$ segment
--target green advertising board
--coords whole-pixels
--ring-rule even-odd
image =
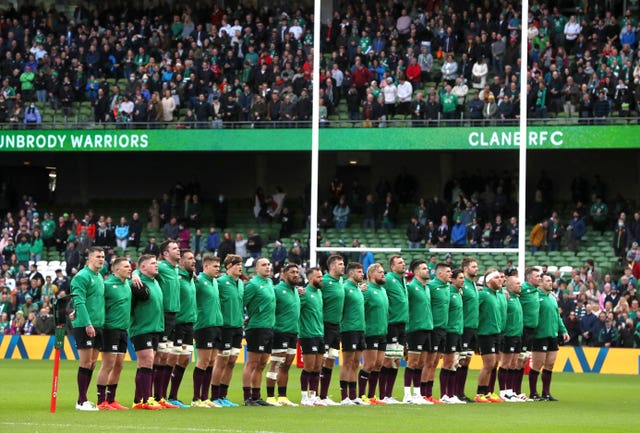
[[[311,147],[311,129],[197,129],[193,130],[156,129],[152,130],[51,130],[3,131],[0,135],[0,152],[21,151],[25,152],[46,151],[80,152],[93,151],[113,152],[122,151],[174,151],[309,151]],[[320,130],[320,150],[330,151],[415,150],[474,150],[517,149],[521,142],[519,129],[515,127],[455,128],[444,127],[440,128],[329,128]],[[527,129],[528,145],[531,149],[619,149],[640,147],[637,138],[640,126],[570,126],[566,127],[536,126]]]

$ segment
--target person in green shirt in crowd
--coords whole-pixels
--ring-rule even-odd
[[[541,283],[541,275],[539,269],[532,267],[525,268],[525,282],[521,284],[521,292],[519,298],[523,312],[523,330],[521,352],[518,360],[517,369],[518,371],[517,376],[514,380],[514,390],[518,395],[521,394],[521,386],[524,375],[524,369],[529,360],[531,353],[535,331],[538,325],[539,317],[539,299],[538,288]]]
[[[368,284],[364,293],[365,321],[365,349],[363,353],[363,365],[358,377],[359,392],[363,401],[372,405],[382,405],[386,404],[374,396],[386,350],[386,334],[388,327],[388,299],[385,288],[386,281],[384,267],[379,263],[373,263],[367,271]],[[368,393],[365,392],[368,383]]]
[[[446,329],[448,322],[450,295],[449,283],[451,276],[451,268],[449,264],[443,262],[436,264],[436,277],[429,282],[428,285],[431,297],[431,308],[433,319],[433,329],[431,337],[431,355],[429,359],[432,362],[427,362],[423,369],[421,379],[421,386],[423,389],[423,395],[429,401],[435,404],[441,404],[440,400],[433,396],[433,387],[435,376],[435,371],[440,358],[444,352],[446,344]]]
[[[245,406],[273,406],[261,398],[260,393],[262,374],[271,353],[273,340],[273,328],[275,324],[276,310],[276,302],[273,284],[270,278],[272,269],[270,261],[263,256],[255,262],[256,275],[246,286],[244,291],[243,302],[248,317],[245,331],[247,346],[247,356],[242,375],[242,381]]]
[[[185,405],[182,401],[178,399],[178,393],[186,368],[189,364],[193,352],[194,332],[194,324],[197,318],[196,291],[194,275],[195,271],[195,256],[192,250],[186,249],[182,249],[179,264],[180,309],[176,315],[176,323],[173,341],[174,341],[174,355],[175,361],[170,363],[174,365],[171,377],[171,390],[168,396],[168,402],[180,408],[189,408],[189,405]]]
[[[54,220],[53,220],[48,212],[45,212],[44,215],[43,220],[41,224],[42,228],[42,234],[44,245],[48,248],[54,246],[55,241],[54,236],[56,225]]]
[[[180,258],[180,250],[178,244],[174,240],[168,239],[161,244],[159,248],[161,260],[158,264],[158,273],[156,279],[160,286],[163,293],[164,329],[161,341],[158,348],[154,362],[154,398],[158,403],[167,408],[179,408],[167,401],[167,391],[177,356],[172,356],[174,348],[176,320],[176,316],[180,309],[180,284],[178,272],[178,265]]]
[[[484,287],[479,293],[479,324],[478,333],[479,351],[482,358],[482,368],[478,376],[478,386],[475,401],[479,403],[499,403],[504,401],[496,394],[490,393],[490,381],[493,370],[496,368],[498,360],[497,354],[500,335],[502,328],[502,315],[500,312],[501,304],[499,298],[498,291],[501,291],[503,282],[500,272],[490,267],[485,274]]]
[[[91,247],[88,251],[87,265],[75,275],[71,282],[71,294],[75,295],[74,302],[75,311],[72,326],[80,361],[77,377],[79,395],[76,405],[76,410],[85,411],[98,411],[98,407],[87,399],[87,392],[103,340],[102,330],[105,320],[104,280],[98,272],[105,260],[105,255],[103,249],[99,247]]]
[[[320,391],[319,396],[321,400],[329,406],[335,406],[340,404],[333,401],[328,395],[332,373],[335,364],[335,360],[339,357],[340,343],[340,323],[342,319],[344,300],[345,296],[343,286],[342,277],[345,271],[345,266],[343,257],[338,254],[332,254],[327,259],[327,263],[328,273],[324,274],[322,289],[323,306],[325,358],[320,377]]]
[[[20,264],[24,264],[25,268],[28,267],[28,263],[30,259],[30,254],[31,245],[28,241],[27,236],[20,236],[18,242],[15,247],[15,251],[17,262]]]
[[[216,342],[220,340],[223,321],[220,304],[219,287],[216,279],[220,273],[220,258],[208,253],[202,257],[203,271],[199,274],[196,283],[196,298],[197,314],[194,326],[194,332],[197,360],[193,373],[193,387],[194,391],[191,406],[198,408],[218,407],[222,405],[209,399],[209,386],[211,382],[213,368],[216,357],[219,351],[216,347]]]
[[[298,265],[290,263],[283,267],[280,273],[281,280],[278,285],[274,288],[276,300],[276,315],[274,333],[273,346],[269,371],[266,376],[267,392],[267,402],[277,406],[299,406],[287,399],[287,387],[289,370],[295,356],[299,329],[300,301],[297,287],[300,279]],[[278,399],[275,398],[275,390],[276,382],[278,387]]]
[[[223,261],[227,273],[217,279],[220,298],[220,305],[223,321],[220,341],[216,344],[219,353],[215,360],[211,381],[211,400],[215,402],[220,401],[224,407],[234,407],[238,405],[227,399],[227,395],[237,358],[242,347],[244,316],[243,304],[244,284],[241,278],[243,273],[242,264],[242,257],[234,254],[228,254]]]
[[[559,401],[550,394],[550,386],[552,378],[552,372],[559,348],[558,343],[558,338],[561,334],[564,343],[568,342],[570,338],[559,312],[557,301],[552,293],[553,287],[551,275],[543,274],[539,290],[539,319],[533,342],[531,369],[529,373],[529,384],[532,391],[530,398],[534,400]],[[542,376],[542,395],[537,395],[537,382],[538,376]]]
[[[392,255],[389,260],[389,272],[385,275],[386,282],[385,287],[389,302],[389,321],[387,333],[387,351],[379,380],[381,400],[389,404],[401,404],[392,395],[400,363],[400,359],[404,354],[404,347],[406,343],[406,324],[409,318],[408,299],[405,275],[406,266],[403,258],[399,255]]]
[[[103,332],[102,363],[97,378],[98,398],[97,405],[100,410],[127,410],[129,409],[116,401],[116,391],[122,369],[125,355],[128,345],[128,331],[130,323],[132,292],[128,281],[131,276],[132,268],[130,263],[127,259],[120,257],[114,260],[112,264],[112,274],[105,280],[104,287],[105,319]]]
[[[41,260],[43,251],[44,245],[43,239],[42,239],[40,230],[35,229],[33,233],[33,238],[31,242],[30,249],[30,257],[32,261],[37,262]]]
[[[513,392],[515,388],[514,382],[517,377],[518,358],[521,352],[523,325],[523,318],[522,307],[520,302],[521,284],[517,275],[510,275],[506,280],[506,287],[508,292],[507,303],[507,313],[506,324],[502,346],[500,350],[500,367],[498,371],[498,380],[500,387],[500,397],[509,402],[523,402],[529,399],[523,394]]]
[[[408,355],[404,378],[404,394],[403,403],[424,405],[433,403],[423,398],[421,387],[421,377],[424,365],[433,362],[432,358],[437,356],[431,352],[431,338],[433,327],[433,319],[431,310],[430,291],[427,285],[430,279],[430,271],[425,260],[416,259],[411,262],[410,267],[413,274],[413,279],[407,286],[407,290],[409,309],[409,316],[406,328],[407,334],[407,343]],[[413,384],[413,395],[410,389]]]
[[[130,339],[136,353],[137,361],[137,370],[135,378],[135,393],[133,409],[154,410],[165,409],[153,397],[153,379],[154,373],[153,368],[156,352],[164,329],[163,300],[163,293],[156,279],[158,272],[158,264],[155,255],[145,254],[139,258],[137,268],[132,275],[138,277],[148,289],[148,296],[133,296],[129,331]]]
[[[465,388],[469,364],[477,348],[477,332],[479,320],[478,297],[478,291],[476,284],[478,273],[478,265],[477,260],[473,257],[466,257],[462,259],[461,265],[464,275],[464,284],[462,288],[464,327],[461,342],[462,347],[460,354],[459,366],[456,371],[456,383],[457,387],[456,394],[460,400],[468,403],[474,401],[465,395]]]
[[[466,404],[466,402],[459,399],[456,394],[456,366],[461,348],[461,339],[464,327],[462,293],[465,282],[465,277],[462,269],[453,269],[451,276],[451,283],[449,287],[450,298],[448,320],[446,329],[447,333],[444,351],[442,367],[440,371],[440,376],[441,402],[449,404]]]
[[[323,286],[323,278],[320,268],[310,268],[306,274],[308,282],[304,294],[300,296],[300,315],[299,319],[300,329],[300,336],[299,341],[301,349],[304,368],[301,373],[300,380],[302,395],[301,406],[328,406],[317,394],[325,347],[324,341],[323,298],[320,291]]]

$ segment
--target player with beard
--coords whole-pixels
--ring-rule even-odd
[[[558,305],[554,295],[552,294],[553,282],[550,275],[543,274],[539,291],[539,321],[534,336],[532,348],[532,367],[529,374],[529,384],[532,391],[530,398],[534,400],[559,401],[550,394],[550,387],[553,369],[558,353],[558,338],[560,334],[566,344],[570,339],[558,309]],[[537,395],[537,379],[540,374],[542,378],[542,395]]]
[[[498,380],[500,387],[500,397],[509,402],[521,402],[525,401],[517,396],[513,391],[513,382],[516,377],[516,373],[518,357],[521,351],[523,326],[522,309],[519,298],[521,290],[521,285],[517,275],[507,276],[506,287],[508,291],[507,306],[507,316],[504,340],[500,352],[500,367],[498,371]]]
[[[269,371],[266,376],[267,392],[267,402],[277,406],[299,406],[287,399],[287,389],[289,370],[295,356],[299,328],[300,300],[297,288],[299,281],[299,269],[296,264],[290,263],[283,267],[280,273],[281,279],[278,285],[274,288],[276,300],[276,315],[274,331],[274,340]],[[275,388],[276,382],[278,387],[278,399],[275,398]]]
[[[202,258],[203,270],[198,276],[196,283],[196,295],[197,317],[194,326],[194,336],[196,348],[197,362],[193,372],[193,384],[194,392],[191,407],[204,408],[222,406],[209,399],[209,387],[212,375],[213,367],[219,351],[216,347],[221,340],[221,329],[223,322],[217,278],[220,273],[220,258],[206,253]]]
[[[524,373],[524,369],[530,358],[535,331],[539,322],[539,311],[540,305],[538,288],[541,283],[541,275],[538,269],[531,267],[525,270],[525,281],[521,286],[521,293],[519,297],[523,312],[523,331],[521,352],[517,364],[517,372],[513,382],[514,392],[521,400],[530,400],[521,390]],[[535,393],[530,388],[530,394]]]
[[[323,286],[322,271],[318,268],[312,268],[307,271],[308,284],[305,288],[304,294],[300,295],[300,343],[304,368],[300,377],[302,396],[301,405],[306,406],[328,406],[317,394],[325,347],[323,339],[324,335],[323,318],[323,299],[320,291]]]
[[[478,376],[478,386],[475,401],[479,403],[498,403],[503,401],[498,395],[492,395],[489,391],[489,386],[492,371],[496,368],[498,360],[497,356],[502,322],[502,316],[500,312],[500,302],[498,292],[502,290],[502,281],[499,270],[489,269],[485,275],[484,287],[479,294],[479,326],[478,331],[479,349],[483,364]]]
[[[426,363],[432,363],[436,354],[431,353],[431,336],[433,328],[433,319],[431,311],[430,292],[427,284],[430,279],[430,270],[424,260],[417,259],[412,261],[410,267],[414,276],[412,281],[407,286],[409,310],[409,316],[407,324],[407,342],[408,356],[404,379],[404,394],[403,403],[412,404],[434,404],[421,396],[421,376],[423,368]],[[413,384],[413,394],[410,392]]]
[[[276,303],[273,283],[271,279],[271,262],[266,258],[262,257],[255,261],[256,276],[245,286],[243,302],[247,315],[247,323],[245,329],[247,348],[247,358],[243,369],[242,380],[245,406],[273,406],[261,398],[260,391],[263,371],[267,363],[271,353],[273,341],[273,328],[275,324],[276,312]]]
[[[464,274],[464,284],[462,288],[463,311],[464,327],[461,341],[462,345],[460,355],[459,366],[456,372],[455,378],[456,388],[456,394],[460,400],[469,403],[474,401],[465,395],[465,387],[468,371],[468,367],[472,357],[477,347],[477,332],[479,319],[478,314],[478,290],[476,286],[476,282],[478,274],[478,264],[475,258],[471,257],[467,257],[462,260],[461,266]]]
[[[440,371],[440,379],[441,401],[448,404],[466,404],[466,402],[459,399],[456,394],[456,370],[458,361],[464,322],[463,317],[463,311],[462,290],[465,280],[462,269],[456,269],[452,271],[450,289],[449,313],[448,317],[446,342],[444,350],[442,367]]]
[[[505,287],[506,279],[504,272],[498,270],[500,281],[500,289],[496,292],[499,303],[500,325],[500,330],[497,347],[500,354],[504,345],[505,335],[505,331],[507,324],[508,293]],[[495,393],[495,385],[498,373],[498,363],[496,363],[496,367],[491,372],[489,383],[489,393],[493,396],[501,397]]]
[[[327,257],[327,263],[328,273],[324,275],[322,288],[324,331],[324,344],[325,346],[324,361],[320,376],[320,392],[319,397],[328,406],[340,405],[331,399],[328,395],[333,368],[335,364],[335,360],[339,357],[340,341],[340,322],[342,319],[344,300],[344,291],[342,280],[345,269],[344,258],[340,255],[334,254]]]
[[[342,368],[340,373],[341,405],[352,405],[365,403],[357,395],[357,373],[362,353],[365,347],[365,340],[364,333],[365,329],[364,298],[361,288],[364,278],[363,265],[357,262],[351,262],[347,267],[348,278],[343,285],[345,294],[343,314],[340,326],[341,330],[342,356]]]
[[[363,365],[358,378],[361,399],[365,402],[374,405],[386,404],[374,396],[386,350],[386,334],[388,327],[388,300],[385,288],[386,279],[383,266],[379,263],[374,263],[367,269],[368,284],[364,293],[365,319],[365,349],[363,353]],[[365,390],[368,383],[369,388],[365,395]]]
[[[408,319],[408,299],[406,283],[404,274],[406,266],[403,257],[394,254],[389,260],[390,271],[385,276],[386,281],[385,288],[389,302],[389,322],[387,334],[387,351],[379,379],[381,400],[388,404],[401,404],[392,395],[401,359],[404,354],[404,347],[406,343],[406,323]]]

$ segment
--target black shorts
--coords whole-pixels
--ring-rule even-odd
[[[72,329],[74,338],[75,338],[76,347],[78,350],[87,349],[92,349],[101,350],[103,346],[103,329],[94,327],[95,333],[95,337],[90,337],[87,335],[85,327],[76,327]]]
[[[212,350],[220,345],[221,339],[221,327],[206,327],[194,331],[193,333],[195,341],[195,345],[197,349]]]
[[[221,338],[218,344],[215,348],[222,350],[229,350],[233,348],[240,349],[242,348],[243,330],[241,327],[234,328],[228,327],[221,327]]]
[[[104,329],[102,337],[102,352],[110,352],[115,353],[122,354],[126,353],[128,345],[128,335],[126,330],[112,329]]]
[[[328,349],[333,349],[340,350],[340,324],[333,324],[328,322],[324,322],[324,342],[325,352],[328,352]]]
[[[365,337],[365,350],[369,350],[386,351],[386,336],[382,335],[383,336],[371,336]]]
[[[446,346],[446,336],[447,334],[445,329],[441,328],[433,328],[431,336],[431,348],[430,352],[433,353],[438,352],[443,353]]]
[[[406,343],[406,334],[405,327],[406,329],[406,324],[402,322],[396,322],[394,323],[389,323],[388,326],[387,340],[387,344],[399,344],[405,347]]]
[[[532,352],[553,352],[559,350],[558,339],[557,337],[550,337],[546,338],[534,338],[532,346]]]
[[[509,337],[505,336],[502,341],[500,352],[503,353],[513,354],[514,353],[520,353],[522,345],[522,340],[520,336],[513,336]]]
[[[461,340],[462,350],[465,351],[477,351],[478,347],[478,343],[477,328],[464,328]]]
[[[299,339],[301,350],[303,354],[313,354],[320,355],[325,353],[325,345],[324,341],[322,337],[313,337],[311,338],[301,338]]]
[[[161,333],[150,333],[146,334],[141,334],[130,338],[136,352],[141,350],[152,349],[157,352],[158,344],[161,338]]]
[[[298,339],[297,334],[293,333],[288,333],[274,332],[273,341],[273,345],[272,352],[285,352],[289,349],[296,349]]]
[[[185,323],[181,324],[175,324],[174,330],[171,341],[173,341],[175,346],[189,345],[193,345],[194,336],[193,323]]]
[[[533,346],[533,342],[535,334],[535,328],[528,327],[524,327],[523,330],[522,342],[521,347],[522,345],[521,351],[524,352],[531,351]]]
[[[269,328],[252,328],[254,329],[247,330],[246,333],[247,348],[248,352],[257,353],[265,353],[270,354],[272,350],[273,340],[273,329]]]
[[[364,351],[366,343],[365,342],[364,331],[347,331],[341,333],[342,351],[345,352],[351,352]]]
[[[432,347],[431,342],[432,331],[426,330],[418,330],[407,334],[407,348],[409,352],[430,352]]]
[[[448,354],[454,353],[460,351],[462,346],[461,341],[462,334],[451,333],[447,332],[445,345],[443,353]]]
[[[164,330],[161,337],[161,342],[174,341],[171,339],[174,335],[176,323],[176,313],[164,312]]]
[[[478,335],[479,347],[479,351],[481,355],[487,355],[494,354],[498,353],[499,349],[500,334],[493,334],[489,335]]]

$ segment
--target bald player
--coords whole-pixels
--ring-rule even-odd
[[[522,402],[527,400],[519,397],[513,392],[514,382],[517,376],[517,364],[519,355],[521,351],[522,341],[523,322],[522,315],[522,307],[520,303],[521,284],[517,275],[512,275],[506,278],[506,287],[508,292],[507,305],[507,317],[503,343],[500,352],[500,367],[498,371],[498,381],[500,385],[500,397],[507,402]]]
[[[304,366],[300,379],[302,397],[301,406],[328,406],[317,394],[325,347],[324,341],[323,308],[323,299],[320,291],[323,285],[321,268],[310,268],[307,272],[308,283],[305,289],[304,294],[300,295],[300,344]]]
[[[530,266],[525,271],[525,282],[521,284],[520,302],[523,310],[523,330],[521,354],[520,354],[517,365],[517,374],[514,380],[514,393],[520,397],[521,399],[526,396],[521,390],[524,373],[524,369],[530,358],[535,331],[538,325],[539,319],[539,297],[538,288],[541,283],[541,275],[539,270]],[[530,394],[535,393],[530,388]]]

